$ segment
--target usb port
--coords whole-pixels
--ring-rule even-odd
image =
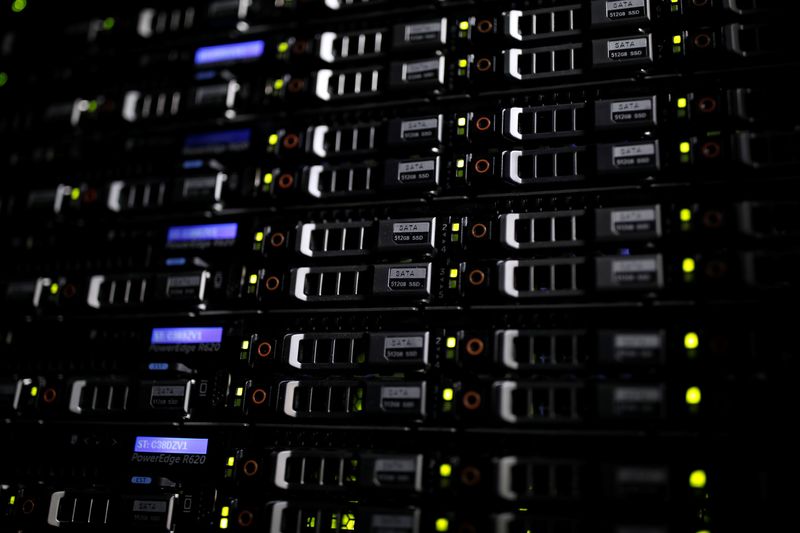
[[[292,293],[295,298],[301,301],[317,302],[338,301],[352,301],[365,299],[369,285],[367,278],[367,266],[361,266],[313,267],[301,267],[292,270]]]
[[[581,385],[571,384],[522,383],[514,381],[500,381],[493,384],[493,388],[496,401],[496,414],[502,421],[513,424],[532,423],[561,423],[576,422],[581,420],[582,395],[583,391]]]
[[[334,382],[304,382],[293,380],[280,382],[280,396],[282,400],[282,409],[284,414],[293,418],[336,418],[347,417],[363,411],[364,388],[353,382],[338,381]]]
[[[577,146],[566,146],[568,147],[531,150],[518,150],[504,151],[502,157],[503,163],[502,174],[504,179],[512,183],[522,185],[578,180],[583,179],[586,153],[585,147]]]
[[[311,136],[312,142],[311,148],[314,154],[320,157],[326,157],[330,155],[345,155],[369,152],[376,148],[376,137],[378,126],[372,125],[341,127],[331,127],[319,125],[312,128]]]
[[[586,105],[582,103],[541,106],[525,108],[519,107],[513,107],[502,110],[503,125],[503,132],[506,137],[516,140],[529,140],[565,137],[579,135],[584,132],[586,117]]]
[[[372,31],[355,32],[339,34],[332,32],[324,32],[318,37],[320,59],[328,63],[335,63],[349,59],[373,58],[380,56],[383,51],[384,32],[380,30],[370,30]]]
[[[580,75],[583,71],[582,45],[577,43],[572,43],[555,46],[529,49],[521,49],[517,48],[506,50],[504,54],[505,58],[504,66],[506,76],[519,80],[532,80],[547,78]]]
[[[587,331],[577,330],[498,330],[495,334],[496,347],[495,352],[498,361],[507,368],[515,370],[523,369],[527,370],[557,368],[578,368],[584,365],[587,359],[586,344]]]
[[[376,68],[364,68],[346,71],[333,71],[329,69],[321,69],[316,73],[315,93],[318,98],[325,101],[356,97],[375,95],[379,93],[381,78],[381,71]]]
[[[526,260],[508,260],[499,262],[498,266],[500,291],[513,298],[528,298],[570,296],[583,294],[583,269],[587,260],[583,258],[562,258],[558,259]]]
[[[369,342],[365,333],[298,333],[286,335],[284,339],[285,359],[290,366],[301,369],[324,369],[328,370],[341,369],[351,369],[361,365],[367,361]]]
[[[317,198],[332,198],[355,195],[365,195],[373,192],[375,187],[374,167],[364,164],[330,168],[322,165],[316,165],[306,168],[304,172],[306,179],[308,193]]]
[[[513,249],[529,249],[571,247],[583,245],[583,223],[586,211],[580,210],[573,211],[551,212],[519,214],[515,213],[500,215],[500,237],[504,245]]]
[[[369,244],[373,241],[372,228],[373,222],[347,222],[343,223],[303,223],[298,226],[297,233],[299,235],[298,252],[308,257],[321,258],[365,255],[369,253]]]
[[[526,11],[512,10],[505,14],[505,34],[518,41],[528,41],[553,37],[561,37],[579,34],[580,30],[576,27],[581,17],[581,6],[578,4]]]
[[[513,456],[500,457],[497,463],[497,492],[500,497],[509,501],[554,500],[568,500],[580,498],[581,464],[572,461],[524,458]]]

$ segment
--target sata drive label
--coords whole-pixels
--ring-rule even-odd
[[[389,337],[384,340],[384,356],[387,360],[394,361],[420,361],[424,359],[425,339],[421,336],[408,336],[404,337]]]
[[[607,44],[608,58],[616,61],[636,59],[647,57],[648,53],[648,38],[632,38],[630,39],[609,40]]]
[[[407,120],[403,120],[400,125],[400,136],[403,141],[413,141],[429,139],[438,139],[439,125],[438,117],[428,118]]]
[[[413,485],[417,472],[417,461],[413,458],[397,457],[395,458],[388,458],[376,459],[374,467],[375,475],[375,480],[382,485]]]
[[[437,41],[441,39],[442,31],[442,25],[441,21],[436,21],[432,22],[427,22],[412,24],[405,25],[404,38],[407,43],[425,41]]]
[[[613,357],[615,361],[622,362],[637,360],[649,360],[656,359],[662,348],[662,339],[660,334],[656,333],[619,333],[614,336],[613,353]]]
[[[167,508],[167,502],[163,501],[155,501],[135,500],[133,503],[133,512],[152,513],[162,513],[166,512]]]
[[[427,290],[427,268],[389,268],[388,287],[393,290]]]
[[[652,122],[653,116],[653,104],[652,99],[641,99],[618,102],[615,102],[610,105],[610,121],[621,124],[635,122]]]
[[[611,223],[612,231],[617,234],[638,233],[654,233],[657,229],[657,217],[655,208],[640,208],[642,209],[619,210],[611,212]]]
[[[655,144],[651,143],[621,146],[616,146],[612,148],[612,161],[614,166],[618,168],[652,167],[657,165],[657,156]]]
[[[403,244],[426,244],[430,241],[431,225],[429,222],[404,222],[402,223],[393,223],[393,230],[392,239],[395,244],[405,245]]]
[[[606,15],[609,20],[621,20],[646,17],[646,0],[616,0],[612,1],[606,1]]]
[[[400,183],[428,183],[436,181],[436,160],[423,160],[421,161],[414,161],[402,162],[398,164],[397,179]]]
[[[651,387],[615,387],[613,391],[612,402],[613,400],[613,414],[617,416],[654,416],[660,413],[664,398],[663,390],[660,387],[655,386]]]
[[[172,386],[151,386],[150,405],[155,408],[182,408],[185,402],[186,390],[185,386],[172,385]]]
[[[403,64],[403,79],[406,81],[415,81],[437,79],[439,78],[440,66],[440,59],[435,59],[433,60],[426,60],[414,62],[410,62]]]
[[[380,406],[385,411],[415,412],[421,412],[422,408],[422,390],[420,386],[382,386],[380,392]]]
[[[612,276],[616,283],[622,285],[631,284],[635,285],[644,284],[653,284],[659,281],[660,274],[658,261],[654,258],[631,259],[627,258],[623,259],[618,259],[613,261],[611,270]]]

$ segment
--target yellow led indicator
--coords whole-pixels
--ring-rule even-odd
[[[239,397],[243,396],[244,392],[244,391],[243,387],[237,387],[236,392],[236,396]]]
[[[465,160],[463,159],[458,159],[456,162],[456,167],[459,169],[463,169],[465,166]]]
[[[254,239],[257,242],[262,242],[264,239],[264,232],[262,231],[260,231],[256,233]]]
[[[684,340],[684,345],[686,349],[692,350],[696,349],[699,345],[699,338],[697,334],[693,332],[690,332],[685,335]]]
[[[52,283],[50,287],[50,293],[54,295],[58,293],[59,289],[59,287],[58,283]]]
[[[36,397],[38,393],[38,387],[34,386],[30,389],[30,393],[31,397]]]
[[[249,348],[250,342],[248,341],[250,340],[243,340],[241,345],[241,349],[244,350],[250,349]]]
[[[228,506],[223,506],[221,509],[221,516],[224,517],[228,517],[230,513],[230,507]]]
[[[220,519],[220,523],[219,525],[220,529],[227,529],[228,527],[228,518],[222,518]]]
[[[461,21],[460,21],[458,26],[459,30],[464,31],[468,30],[470,26],[469,21],[465,20]]]
[[[24,10],[27,6],[27,0],[16,0],[12,3],[11,8],[13,12],[18,13]]]
[[[14,505],[15,503],[16,497],[15,495],[11,495],[9,499],[9,505]]]
[[[448,531],[449,527],[449,523],[448,519],[444,518],[438,518],[435,522],[435,530],[438,532],[444,532]]]
[[[457,278],[458,276],[458,269],[454,268],[452,269],[450,269],[449,276],[451,278]]]
[[[452,467],[449,463],[444,463],[440,465],[439,469],[439,473],[441,477],[450,477],[452,473]]]
[[[679,0],[671,0],[671,3],[674,4],[678,4],[679,2]]]
[[[78,200],[80,196],[80,189],[78,188],[73,188],[70,193],[70,198],[74,201]]]
[[[680,210],[680,220],[683,222],[690,222],[692,219],[692,213],[690,209],[685,208]]]
[[[442,392],[442,396],[443,400],[448,401],[452,401],[454,397],[454,390],[451,388],[444,388]]]
[[[257,274],[251,274],[249,278],[249,282],[251,285],[255,285],[258,281],[258,277]]]
[[[690,153],[691,149],[691,144],[688,142],[681,142],[679,147],[681,155],[682,154],[686,154]]]
[[[456,342],[456,337],[448,337],[446,340],[446,346],[448,349],[452,349],[456,347],[457,341]]]
[[[685,400],[688,405],[697,405],[701,403],[702,397],[701,390],[697,387],[691,387],[686,390]]]
[[[699,469],[691,472],[689,478],[689,483],[692,488],[700,489],[705,488],[707,481],[707,476],[705,471]]]
[[[457,125],[460,127],[462,127],[466,126],[467,121],[466,117],[458,117],[457,121]]]
[[[680,35],[674,35],[673,38],[673,44],[678,45],[680,45],[682,42],[682,36]]]
[[[355,517],[352,513],[342,514],[342,530],[355,530]]]
[[[272,183],[274,178],[272,173],[266,173],[263,178],[263,182],[268,185]]]
[[[277,144],[279,139],[279,136],[276,134],[271,134],[268,139],[268,141],[269,145],[273,146]]]
[[[284,53],[288,51],[289,47],[289,43],[287,42],[282,42],[280,43],[279,43],[277,48],[279,53]]]
[[[275,90],[280,90],[283,88],[284,84],[284,80],[282,79],[278,79],[273,82],[273,86]]]
[[[688,107],[688,102],[687,98],[679,98],[677,101],[677,107],[680,109],[684,109]]]
[[[460,223],[456,222],[453,222],[451,226],[451,230],[452,232],[456,232],[460,231]]]
[[[694,272],[696,267],[695,259],[691,258],[684,258],[682,264],[682,268],[683,272],[688,274]]]
[[[235,458],[234,456],[230,456],[227,461],[227,466],[232,467],[234,466],[235,462]]]
[[[468,64],[467,59],[463,59],[463,58],[458,61],[458,67],[461,68],[466,68]]]

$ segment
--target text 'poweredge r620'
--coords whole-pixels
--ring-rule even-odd
[[[800,17],[792,0],[1,0],[0,5],[0,532],[319,533],[701,533],[798,531],[800,372]]]

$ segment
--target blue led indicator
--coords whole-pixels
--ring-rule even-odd
[[[205,65],[226,62],[259,58],[264,53],[265,44],[263,40],[257,40],[244,42],[202,47],[197,49],[194,58],[194,65]]]
[[[169,367],[168,363],[152,363],[148,364],[148,369],[154,371],[163,371],[168,370]]]
[[[130,479],[132,484],[143,485],[148,485],[152,483],[152,478],[147,476],[134,476]]]
[[[182,257],[174,257],[170,258],[167,258],[165,261],[166,266],[182,266],[186,264],[186,258]]]
[[[203,165],[203,160],[199,159],[193,159],[189,160],[185,160],[182,164],[182,168],[185,169],[194,169],[201,168]]]

